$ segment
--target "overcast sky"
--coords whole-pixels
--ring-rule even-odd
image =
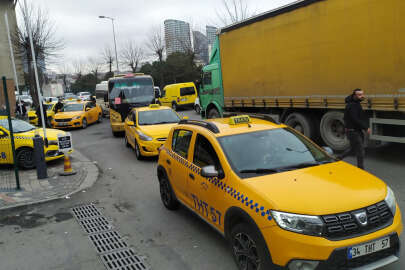
[[[132,40],[140,44],[144,44],[151,27],[157,25],[163,25],[164,19],[177,19],[189,22],[197,29],[205,30],[205,25],[214,25],[219,23],[217,16],[217,11],[222,9],[222,0],[69,0],[26,0],[47,9],[50,17],[55,23],[58,31],[57,35],[65,41],[65,48],[61,53],[65,62],[70,64],[75,59],[86,59],[90,57],[100,57],[102,49],[106,46],[113,46],[112,26],[110,20],[98,19],[99,14],[115,18],[115,24],[118,50],[122,44],[128,40]],[[294,0],[247,0],[250,10],[261,13],[289,3]]]

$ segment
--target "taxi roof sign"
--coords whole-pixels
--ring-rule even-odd
[[[158,108],[161,106],[158,104],[151,104],[150,103],[149,108]]]
[[[229,123],[230,125],[245,124],[251,123],[251,120],[249,116],[247,115],[237,115],[239,116],[234,116],[229,118]]]

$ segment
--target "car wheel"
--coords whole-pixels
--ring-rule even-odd
[[[142,160],[143,158],[142,154],[141,153],[140,148],[136,140],[135,141],[135,153],[136,157],[138,160]]]
[[[195,105],[195,110],[197,114],[200,114],[201,110],[199,105]]]
[[[255,270],[274,269],[272,264],[271,257],[266,244],[260,232],[253,226],[246,223],[238,223],[232,230],[229,238],[232,253],[235,261],[237,265],[239,270]]]
[[[87,122],[86,118],[83,118],[82,123],[82,128],[85,129],[87,128]]]
[[[213,108],[211,109],[210,109],[207,115],[207,118],[210,119],[220,118],[221,117],[220,114],[217,109]]]
[[[99,114],[98,116],[97,123],[101,123],[102,122],[102,118],[103,118],[102,114]]]
[[[116,137],[120,137],[121,136],[121,132],[116,132],[112,131],[113,136]]]
[[[175,196],[170,184],[170,183],[166,176],[164,176],[159,179],[160,194],[162,202],[167,209],[171,210],[175,210],[179,208],[179,203]]]
[[[178,107],[176,103],[174,101],[172,104],[172,109],[175,111],[179,110],[178,109]]]
[[[128,141],[126,134],[124,137],[125,142],[125,146],[129,148],[130,146],[129,142]]]
[[[19,167],[23,169],[32,169],[35,167],[34,160],[34,156],[33,149],[29,148],[22,148],[17,150],[17,154],[16,156],[18,167]]]

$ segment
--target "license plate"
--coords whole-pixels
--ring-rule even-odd
[[[390,237],[386,237],[374,241],[359,245],[348,248],[348,254],[347,252],[348,259],[352,259],[363,256],[373,253],[378,252],[378,251],[390,248]]]
[[[65,123],[61,122],[63,123],[58,123],[58,126],[68,126],[69,123]]]

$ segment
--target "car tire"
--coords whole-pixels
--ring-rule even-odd
[[[213,108],[209,110],[207,116],[208,119],[211,119],[220,118],[221,116],[219,112],[216,108]]]
[[[162,176],[159,180],[159,181],[160,194],[162,202],[165,207],[170,210],[177,210],[179,207],[179,203],[170,184],[170,183],[166,176]]]
[[[346,138],[344,122],[344,113],[340,111],[330,111],[323,115],[320,125],[320,130],[321,136],[324,142],[335,151],[341,151],[347,149],[350,145],[350,141]]]
[[[137,160],[142,160],[144,158],[141,153],[139,145],[135,139],[135,153]]]
[[[124,137],[125,146],[128,148],[130,147],[130,145],[128,141],[126,134]]]
[[[86,129],[88,124],[87,123],[87,119],[85,118],[83,118],[82,123],[82,128],[85,129]]]
[[[97,123],[101,123],[102,122],[102,118],[103,118],[102,114],[99,114],[98,116]]]
[[[26,169],[32,169],[35,167],[34,158],[34,153],[33,149],[25,147],[18,149],[16,154],[17,164],[19,168]]]
[[[176,102],[173,102],[172,104],[172,108],[175,112],[176,111],[178,110],[178,106]]]
[[[270,254],[264,239],[258,229],[251,225],[247,223],[239,223],[231,229],[229,240],[230,247],[233,257],[237,265],[238,269],[242,270],[249,269],[255,270],[274,269]],[[249,256],[243,255],[248,254]]]
[[[121,136],[121,132],[116,132],[112,131],[113,136],[116,137],[120,137]]]
[[[200,106],[199,105],[195,105],[195,110],[197,114],[200,114],[201,110]]]

